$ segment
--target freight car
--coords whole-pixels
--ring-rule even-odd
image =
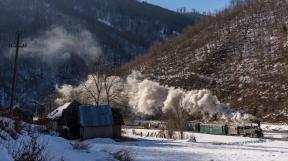
[[[210,124],[202,123],[192,122],[188,122],[186,126],[186,131],[196,132],[198,133],[202,133],[218,135],[227,135],[228,133],[228,129],[227,125],[223,124]]]
[[[194,122],[188,122],[186,126],[186,129],[184,130],[189,131],[196,132],[200,132],[200,123]]]
[[[226,135],[228,134],[227,127],[226,125],[218,124],[200,124],[200,131],[198,132],[203,133],[209,134],[220,135]]]

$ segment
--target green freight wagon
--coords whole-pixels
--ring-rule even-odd
[[[200,123],[192,122],[188,122],[186,126],[186,130],[189,131],[196,132],[200,132]]]
[[[200,133],[212,134],[217,135],[226,135],[228,130],[227,126],[226,125],[216,124],[200,124]]]

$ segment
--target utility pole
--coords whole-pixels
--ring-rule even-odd
[[[19,31],[17,34],[16,45],[12,44],[9,44],[9,47],[12,48],[16,48],[16,52],[14,61],[13,74],[12,81],[11,92],[10,109],[10,115],[12,119],[13,116],[13,110],[15,95],[16,86],[17,74],[18,59],[19,53],[19,48],[24,48],[28,45],[24,43],[22,45],[20,42],[21,34]]]

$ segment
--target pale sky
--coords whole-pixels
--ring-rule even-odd
[[[228,6],[231,0],[140,0],[142,1],[146,1],[146,2],[161,6],[161,7],[176,11],[178,9],[185,6],[187,11],[191,11],[192,8],[195,8],[197,11],[202,12],[206,12],[210,11],[213,12],[216,10],[220,10]]]

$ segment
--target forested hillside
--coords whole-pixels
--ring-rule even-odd
[[[214,94],[218,96],[221,101],[231,105],[231,106],[251,113],[265,120],[276,121],[287,120],[288,112],[288,96],[287,92],[288,86],[288,43],[287,38],[288,16],[288,2],[284,0],[234,0],[230,7],[214,15],[208,16],[197,25],[186,30],[178,37],[161,44],[156,44],[150,48],[149,54],[134,61],[123,67],[123,71],[139,70],[149,78],[171,86],[181,87],[187,89],[201,89],[206,88],[212,90]]]
[[[200,15],[183,15],[152,5],[145,3],[141,3],[135,0],[61,0],[0,0],[0,79],[0,100],[4,100],[6,105],[9,100],[10,90],[11,86],[12,72],[15,50],[7,48],[9,43],[15,43],[16,32],[21,30],[22,36],[22,42],[27,42],[27,48],[20,50],[19,69],[17,93],[17,102],[28,104],[37,101],[41,101],[49,94],[55,92],[55,86],[65,83],[73,84],[77,84],[91,72],[94,70],[93,67],[100,56],[117,65],[123,64],[139,55],[144,54],[151,43],[155,41],[161,41],[171,36],[176,35],[187,26],[191,25],[199,20]]]

